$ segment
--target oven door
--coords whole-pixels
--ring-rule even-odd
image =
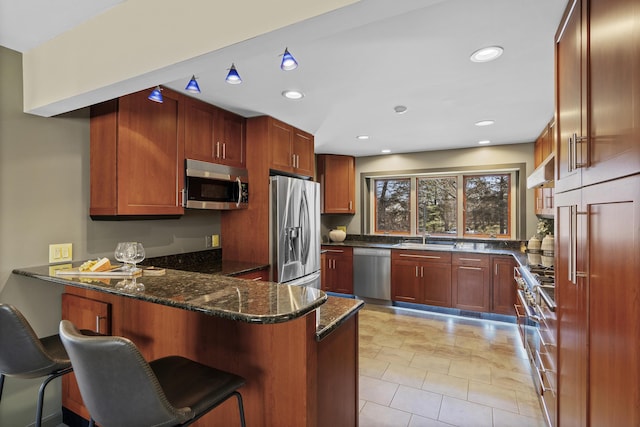
[[[542,382],[538,356],[540,349],[540,338],[539,327],[540,317],[537,306],[528,303],[523,290],[517,290],[518,304],[516,308],[518,315],[518,326],[524,346],[532,368],[532,376],[534,381],[534,385],[539,395],[541,392]]]

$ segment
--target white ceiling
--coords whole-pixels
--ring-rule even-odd
[[[554,95],[553,79],[554,35],[567,0],[362,0],[352,6],[237,44],[189,62],[190,68],[179,81],[159,82],[182,92],[192,73],[196,75],[202,91],[197,97],[248,117],[268,114],[314,134],[317,152],[362,156],[377,155],[385,148],[395,153],[470,147],[476,147],[479,140],[490,140],[492,144],[532,142],[553,115]],[[123,0],[0,0],[0,45],[24,52],[121,3]],[[473,63],[468,58],[473,51],[489,45],[501,45],[505,52],[498,60],[488,63]],[[279,69],[279,58],[286,45],[301,65],[295,70],[285,73]],[[234,61],[243,80],[241,85],[230,86],[224,82],[226,70]],[[299,89],[307,95],[300,101],[287,100],[280,95],[284,89]],[[481,128],[473,124],[484,119],[495,119],[495,125]],[[395,105],[405,105],[409,110],[400,116],[394,112]],[[355,139],[360,134],[371,135],[367,142]]]

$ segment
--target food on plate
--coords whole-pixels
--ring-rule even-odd
[[[112,268],[110,261],[108,258],[105,257],[100,259],[94,260],[89,260],[85,262],[79,267],[79,271],[87,271],[96,272],[107,271]]]

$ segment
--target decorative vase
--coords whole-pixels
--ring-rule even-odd
[[[545,255],[547,254],[551,256],[553,256],[554,248],[554,236],[550,234],[548,234],[542,240],[540,249],[542,250]]]
[[[541,247],[541,242],[535,235],[529,239],[527,247],[529,251],[540,251]]]
[[[345,240],[346,236],[346,232],[342,230],[336,229],[332,230],[330,230],[329,235],[330,240],[334,242],[342,242]]]

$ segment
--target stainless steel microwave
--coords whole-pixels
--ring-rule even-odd
[[[248,207],[248,173],[246,169],[194,160],[188,158],[185,162],[186,177],[185,182],[185,189],[183,197],[183,206],[187,208],[219,210],[243,209]]]

